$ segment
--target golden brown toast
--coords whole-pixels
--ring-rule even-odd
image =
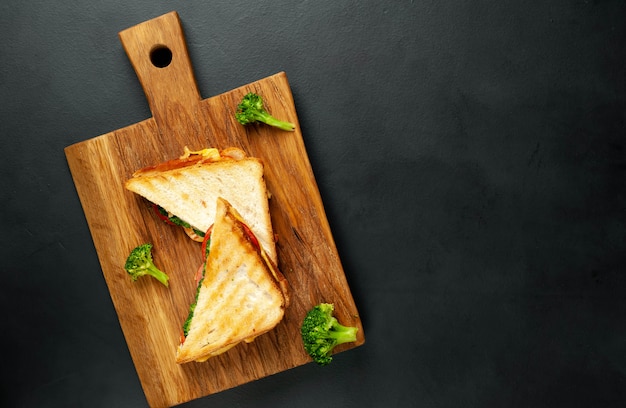
[[[216,201],[216,217],[212,230],[204,277],[200,285],[197,301],[185,340],[177,349],[176,362],[180,364],[195,361],[203,361],[213,356],[220,354],[243,341],[249,342],[258,336],[274,328],[282,319],[289,300],[287,281],[258,244],[239,214],[226,200],[219,197]]]

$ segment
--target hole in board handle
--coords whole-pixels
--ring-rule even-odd
[[[150,60],[155,67],[159,68],[163,68],[168,67],[172,60],[172,52],[167,46],[163,45],[158,45],[153,47],[150,53]]]

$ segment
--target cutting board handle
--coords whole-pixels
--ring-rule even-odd
[[[177,12],[173,11],[169,13],[121,31],[119,37],[143,88],[152,114],[160,131],[177,131],[168,127],[172,117],[188,117],[193,118],[195,110],[201,99],[193,72],[180,20]]]

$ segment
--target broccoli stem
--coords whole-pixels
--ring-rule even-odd
[[[335,321],[332,325],[328,333],[328,336],[336,341],[336,345],[344,343],[356,341],[357,329],[356,327],[350,327],[344,326]]]
[[[286,131],[293,131],[295,127],[292,123],[279,120],[275,118],[268,113],[264,111],[258,113],[258,120],[271,126],[273,126]]]
[[[168,275],[158,269],[154,266],[149,266],[148,269],[148,273],[155,278],[164,285],[168,287],[168,279],[169,281]]]

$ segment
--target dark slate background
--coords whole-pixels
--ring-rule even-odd
[[[190,403],[185,407],[626,407],[626,38],[624,1],[553,0],[548,2],[403,0],[394,2],[321,0],[315,1],[80,1],[4,0],[0,6],[1,245],[0,305],[4,338],[1,365],[0,406],[15,407],[144,407],[145,400],[113,308],[62,148],[151,117],[145,97],[118,39],[117,32],[170,11],[179,11],[202,97],[206,98],[283,70],[289,77],[306,143],[346,273],[364,321],[367,344],[337,356],[331,367],[321,368],[311,364]]]

